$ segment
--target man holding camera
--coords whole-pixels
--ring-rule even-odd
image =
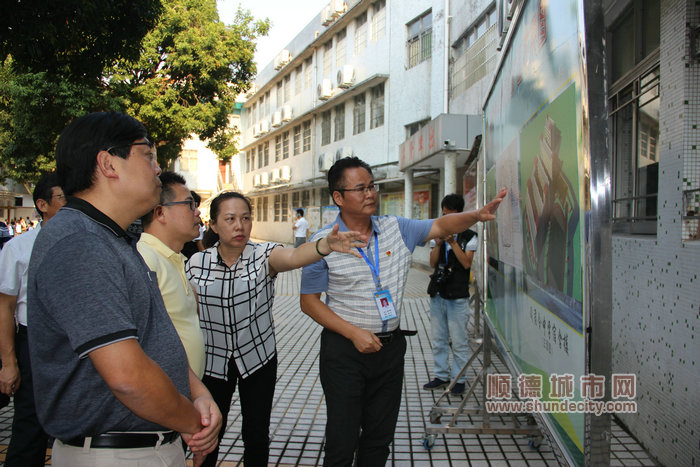
[[[467,330],[470,311],[468,302],[469,294],[469,280],[470,268],[477,245],[477,234],[469,229],[460,233],[435,239],[430,254],[430,264],[434,269],[427,291],[431,298],[430,305],[435,378],[422,387],[427,390],[438,390],[446,387],[451,379],[455,379],[467,361],[469,352]],[[441,201],[442,215],[462,212],[464,205],[464,199],[456,194],[449,194]],[[465,391],[465,376],[463,375],[451,388],[451,394],[460,395]],[[452,348],[453,360],[451,370],[449,364],[450,340]]]

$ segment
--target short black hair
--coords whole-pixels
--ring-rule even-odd
[[[175,196],[173,185],[186,185],[186,181],[183,176],[175,172],[165,171],[160,174],[159,176],[162,186],[158,205],[162,205],[171,201],[174,200]],[[144,228],[149,226],[153,220],[155,208],[153,209],[141,217],[141,221]]]
[[[298,215],[303,217],[304,215],[304,210],[300,208],[296,209],[296,211]]]
[[[33,200],[37,211],[43,220],[43,213],[38,206],[38,200],[43,200],[50,204],[52,200],[53,192],[53,187],[60,187],[60,186],[56,172],[50,172],[42,175],[39,179],[33,191]]]
[[[460,196],[457,194],[448,194],[442,199],[441,204],[441,208],[442,208],[458,212],[462,212],[464,208],[465,202],[462,196]]]
[[[199,206],[201,202],[201,197],[199,194],[192,190],[190,190],[191,195],[197,206]]]
[[[332,199],[333,192],[344,188],[342,184],[344,180],[344,174],[346,169],[355,168],[363,168],[368,171],[371,177],[373,177],[371,167],[365,162],[355,156],[342,158],[335,162],[329,170],[327,175],[329,192]]]
[[[147,132],[143,124],[134,118],[123,113],[111,112],[95,112],[74,119],[62,132],[58,140],[56,151],[56,171],[58,175],[60,185],[67,196],[91,188],[95,180],[96,158],[99,151],[115,146],[123,146],[112,150],[111,153],[126,160],[130,152],[129,144],[139,139],[146,138]]]

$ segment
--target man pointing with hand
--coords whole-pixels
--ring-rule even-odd
[[[325,235],[333,225],[340,224],[340,231],[353,230],[369,236],[368,245],[360,251],[361,257],[332,254],[303,269],[300,302],[302,311],[324,327],[321,337],[320,362],[320,375],[327,406],[326,440],[324,465],[351,465],[357,450],[357,465],[384,465],[388,457],[400,406],[406,340],[399,326],[403,293],[414,249],[428,240],[463,231],[477,222],[491,220],[506,191],[501,191],[496,198],[480,210],[448,215],[434,220],[412,220],[394,216],[374,216],[377,207],[378,191],[368,164],[355,157],[338,160],[328,172],[329,190],[340,212],[335,222],[317,232],[311,240]],[[322,292],[326,292],[326,303],[320,300]]]

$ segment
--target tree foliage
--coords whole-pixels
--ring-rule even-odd
[[[236,153],[235,140],[237,129],[227,127],[236,95],[246,90],[256,71],[253,59],[256,37],[268,33],[269,21],[255,21],[250,13],[239,9],[234,24],[226,25],[219,20],[215,0],[168,0],[160,10],[153,0],[134,0],[128,1],[60,0],[44,2],[22,0],[17,18],[0,20],[13,23],[11,29],[27,25],[31,16],[25,9],[34,9],[34,29],[46,28],[47,32],[19,34],[14,41],[11,34],[0,34],[0,57],[10,54],[0,66],[0,165],[6,175],[20,181],[34,181],[40,172],[53,166],[53,153],[58,135],[72,118],[95,110],[119,110],[131,114],[146,125],[152,138],[157,142],[159,162],[165,167],[179,155],[183,142],[193,134],[209,141],[209,147],[224,161]],[[147,14],[161,10],[157,24],[144,36],[140,32],[144,23],[138,21],[132,36],[116,34],[109,39],[96,30],[130,30],[124,22],[131,15],[139,16],[138,5],[143,5]],[[94,11],[93,4],[123,5],[126,15],[119,11]],[[33,51],[21,52],[22,41],[32,44]],[[55,57],[41,64],[53,46]],[[61,19],[66,20],[66,35],[61,37]],[[81,18],[65,19],[69,12]],[[135,43],[139,54],[132,52]]]
[[[209,140],[209,146],[222,160],[228,160],[236,151],[234,140],[237,131],[227,128],[236,96],[249,88],[251,79],[256,71],[253,59],[256,37],[267,33],[269,21],[255,21],[249,13],[239,9],[234,24],[227,26],[219,20],[215,2],[211,0],[178,0],[168,2],[158,26],[144,38],[142,55],[137,61],[121,60],[113,69],[109,84],[111,92],[123,99],[126,111],[144,123],[157,144],[159,161],[164,167],[179,156],[183,142],[193,134],[204,140]]]
[[[46,72],[53,75],[80,78],[96,79],[100,77],[105,66],[122,57],[137,58],[140,52],[140,42],[147,32],[154,28],[163,8],[160,0],[8,0],[8,8],[0,20],[0,59],[4,59],[9,55],[13,57],[15,69],[22,72]]]

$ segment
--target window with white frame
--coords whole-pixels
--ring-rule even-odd
[[[333,65],[332,56],[332,51],[333,49],[332,44],[332,40],[330,40],[323,45],[323,60],[322,67],[323,76],[326,77],[331,76],[332,70],[332,63]]]
[[[262,198],[262,215],[261,220],[265,222],[268,220],[269,201],[267,196],[266,196]]]
[[[289,74],[284,77],[283,83],[284,95],[283,100],[284,98],[284,102],[288,102],[290,100],[291,96],[291,74]]]
[[[276,195],[274,195],[274,214],[273,221],[275,222],[279,222],[281,218],[282,205],[282,201],[280,193]]]
[[[371,96],[370,107],[370,130],[381,126],[384,124],[384,82],[370,89]]]
[[[193,172],[197,172],[198,166],[198,155],[196,149],[182,149],[180,157],[180,169],[183,171]]]
[[[353,116],[353,135],[359,134],[365,131],[366,123],[366,107],[365,94],[364,92],[354,97]]]
[[[367,43],[367,12],[363,12],[362,14],[358,16],[355,20],[354,50],[354,55],[359,56],[363,52],[366,47]]]
[[[302,151],[305,152],[310,151],[311,147],[311,122],[307,120],[307,121],[303,122],[303,144]]]
[[[339,141],[345,138],[345,107],[344,103],[335,107],[334,136],[334,141]]]
[[[658,2],[647,0],[633,0],[630,5],[610,27],[608,33],[610,48],[610,73],[612,84],[609,89],[609,118],[611,134],[612,167],[613,231],[636,234],[656,234],[658,206],[660,81],[659,50],[660,40],[660,8]]]
[[[304,89],[308,89],[311,87],[312,69],[312,58],[309,58],[305,60],[304,65]]]
[[[293,128],[293,155],[295,156],[301,153],[301,125],[298,125]]]
[[[265,111],[266,112],[265,108],[266,104],[266,95],[262,95],[260,98],[259,105],[259,111],[258,120],[262,120],[266,115]]]
[[[287,131],[283,133],[282,138],[282,159],[286,159],[289,158],[290,142],[290,133],[291,132]]]
[[[296,191],[292,193],[292,209],[296,210],[297,209],[301,207],[299,203],[300,203],[300,191]]]
[[[277,135],[275,138],[275,162],[278,162],[282,160],[282,139],[281,135]]]
[[[384,37],[385,33],[386,9],[386,0],[379,0],[374,2],[372,6],[373,16],[372,14],[371,35],[371,40],[376,41]]]
[[[256,214],[257,202],[257,198],[252,198],[250,199],[251,209],[251,216],[253,221],[255,221],[257,219]]]
[[[341,68],[346,62],[346,29],[342,29],[336,36],[336,69]]]
[[[429,11],[407,24],[407,67],[411,68],[430,58],[432,54],[432,10]]]
[[[277,84],[276,87],[276,108],[278,109],[282,107],[283,103],[283,83],[281,79]]]
[[[281,195],[281,221],[284,222],[288,221],[289,201],[288,193],[285,193]]]
[[[250,108],[250,119],[252,123],[257,122],[257,102],[254,102]]]
[[[270,115],[271,97],[270,91],[267,91],[265,95],[265,110],[264,114],[265,116],[269,116]]]
[[[303,76],[302,65],[298,65],[295,71],[295,77],[294,81],[295,89],[294,91],[296,96],[300,94],[302,90],[303,80]]]
[[[328,145],[331,141],[331,109],[326,111],[322,112],[321,117],[321,145]]]
[[[301,206],[305,208],[311,205],[310,194],[310,190],[304,190],[303,192],[302,190]]]

